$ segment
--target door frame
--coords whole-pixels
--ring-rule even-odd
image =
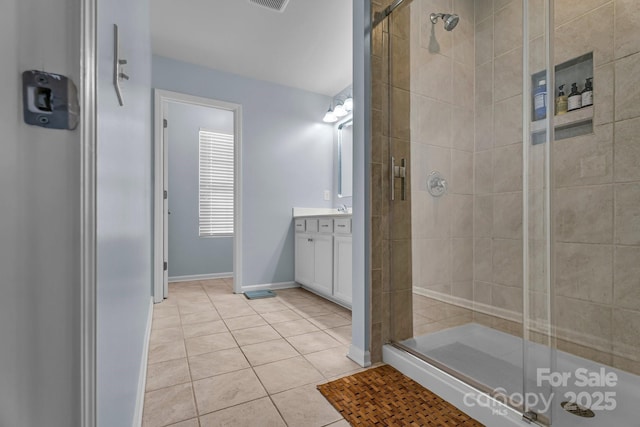
[[[163,120],[168,117],[168,103],[175,103],[193,105],[230,111],[234,113],[234,138],[235,142],[234,159],[234,178],[235,182],[234,195],[233,274],[234,283],[233,288],[235,293],[242,293],[242,166],[242,106],[238,104],[159,89],[154,89],[154,203],[153,209],[154,215],[153,252],[153,277],[154,303],[163,302],[164,297],[163,250],[163,222],[164,178],[163,169],[164,157]]]

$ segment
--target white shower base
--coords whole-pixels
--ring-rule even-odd
[[[635,414],[640,407],[640,377],[560,351],[556,351],[556,367],[551,369],[555,372],[568,372],[572,374],[567,387],[558,387],[551,390],[547,385],[541,389],[536,387],[535,369],[528,368],[531,377],[527,382],[527,392],[544,393],[547,397],[552,390],[553,396],[551,416],[553,426],[568,427],[601,427],[605,426],[640,427],[640,418]],[[502,388],[510,394],[523,392],[523,339],[474,323],[464,325],[405,340],[401,344],[493,389]],[[385,346],[382,359],[486,425],[492,427],[527,426],[520,413],[496,402],[489,407],[467,405],[471,399],[464,397],[468,393],[479,394],[476,390],[465,383],[408,353],[391,346]],[[595,411],[595,418],[582,418],[564,411],[560,405],[568,391],[594,393],[615,392],[616,409]],[[584,368],[591,372],[599,372],[602,368],[617,375],[618,381],[616,387],[575,387],[575,373],[577,368]],[[550,351],[548,347],[533,343],[527,343],[527,366],[550,367]]]

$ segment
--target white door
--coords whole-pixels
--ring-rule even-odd
[[[313,285],[314,271],[314,245],[311,235],[304,233],[297,233],[295,236],[295,281],[303,285],[309,286]]]
[[[350,305],[352,301],[352,236],[335,236],[334,241],[334,297]]]

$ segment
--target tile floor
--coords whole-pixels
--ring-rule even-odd
[[[152,330],[150,340],[143,426],[209,427],[214,426],[296,426],[329,426],[340,427],[349,425],[314,387],[318,384],[359,371],[360,367],[346,357],[351,337],[351,312],[302,289],[279,290],[276,298],[253,300],[232,293],[231,279],[213,280],[170,284],[168,300],[154,306]]]

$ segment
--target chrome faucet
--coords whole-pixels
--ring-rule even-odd
[[[348,213],[348,208],[345,204],[341,204],[337,209],[338,212],[343,213]]]

